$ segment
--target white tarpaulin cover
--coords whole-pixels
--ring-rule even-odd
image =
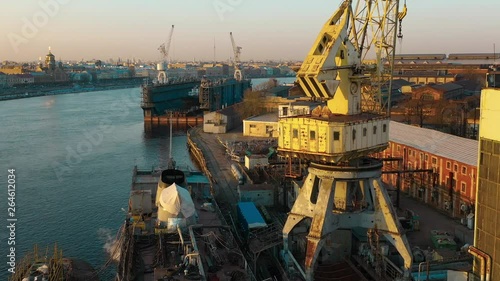
[[[195,212],[195,208],[194,203],[189,192],[184,188],[174,183],[166,188],[161,192],[160,199],[160,204],[163,209],[169,213],[176,216],[180,214],[185,218],[191,217]]]

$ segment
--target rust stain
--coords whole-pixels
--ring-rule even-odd
[[[314,241],[312,241],[308,239],[307,244],[305,260],[305,267],[307,268],[311,268],[313,265],[314,256],[317,249],[318,243]]]

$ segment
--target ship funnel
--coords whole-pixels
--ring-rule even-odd
[[[159,199],[162,191],[166,188],[174,183],[178,185],[183,186],[185,183],[185,176],[183,172],[179,170],[173,169],[167,169],[163,171],[162,171],[160,179],[158,183],[157,191],[156,194],[155,205],[159,207]]]

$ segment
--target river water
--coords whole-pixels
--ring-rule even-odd
[[[31,98],[0,102],[0,115],[2,119],[0,134],[0,219],[2,223],[0,230],[1,267],[0,280],[7,280],[7,257],[10,253],[7,239],[11,233],[7,227],[8,203],[7,199],[8,169],[15,169],[15,243],[15,253],[17,261],[32,248],[37,243],[44,254],[46,245],[57,243],[65,256],[83,258],[98,270],[108,258],[104,247],[107,241],[114,236],[124,218],[123,208],[127,210],[133,165],[144,168],[165,164],[168,157],[169,146],[168,133],[145,134],[140,100],[139,88],[127,89]],[[186,147],[186,135],[173,134],[173,156],[178,164],[192,166]],[[102,280],[110,280],[112,268]]]

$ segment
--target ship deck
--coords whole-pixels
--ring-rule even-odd
[[[137,252],[134,264],[141,263],[141,268],[136,271],[142,276],[144,281],[153,280],[226,280],[247,280],[245,270],[245,264],[243,256],[236,243],[228,226],[220,219],[221,215],[216,203],[211,200],[208,190],[208,180],[199,172],[186,172],[186,181],[194,203],[197,215],[197,224],[176,233],[164,233],[158,234],[155,230],[155,222],[157,210],[155,206],[156,191],[160,177],[160,171],[134,170],[131,193],[146,191],[146,195],[150,192],[153,209],[151,214],[145,215],[141,218],[145,225],[138,230],[136,224],[131,224],[133,236],[133,252]],[[189,258],[189,266],[178,266],[187,263]]]

